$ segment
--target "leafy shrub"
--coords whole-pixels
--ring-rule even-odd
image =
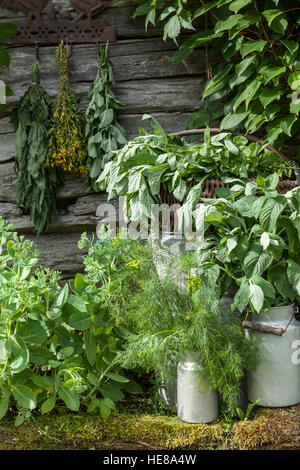
[[[255,178],[257,174],[265,177],[272,171],[276,171],[281,175],[289,175],[291,171],[275,152],[267,151],[257,143],[249,143],[245,137],[239,136],[231,138],[231,134],[226,132],[211,137],[208,128],[205,137],[205,142],[200,145],[187,143],[184,139],[173,135],[168,136],[158,122],[146,114],[143,119],[148,119],[154,129],[148,134],[144,129],[140,129],[140,136],[134,139],[117,152],[114,160],[107,163],[104,170],[98,180],[100,189],[106,189],[109,199],[119,196],[125,196],[127,200],[127,210],[130,215],[131,220],[138,220],[142,216],[151,217],[151,204],[162,203],[160,192],[163,188],[173,195],[176,199],[194,207],[201,197],[203,183],[206,178],[219,178],[223,180],[228,176],[236,176],[240,178]],[[189,185],[190,181],[197,183],[192,189]]]
[[[60,276],[58,272],[42,268],[34,268],[38,261],[38,253],[32,242],[27,241],[12,231],[13,227],[7,225],[0,217],[0,419],[11,408],[17,408],[20,413],[15,424],[20,424],[33,410],[38,409],[43,413],[48,413],[63,402],[71,411],[77,411],[83,407],[89,412],[100,412],[102,417],[106,420],[115,407],[115,403],[124,397],[123,389],[139,391],[137,384],[119,373],[121,368],[115,364],[115,357],[123,344],[113,324],[109,322],[102,306],[102,299],[95,284],[90,284],[91,276],[77,275],[70,289],[66,283],[64,287],[59,286]]]
[[[243,129],[250,134],[260,130],[268,143],[274,142],[278,149],[286,142],[293,144],[299,130],[299,99],[292,100],[293,93],[299,89],[300,72],[299,25],[299,3],[288,0],[234,0],[202,1],[201,5],[189,0],[174,0],[170,3],[165,0],[147,0],[136,8],[134,17],[146,15],[145,25],[164,23],[164,40],[168,37],[176,41],[180,33],[190,30],[194,33],[181,44],[179,49],[172,58],[173,63],[182,62],[196,49],[206,47],[206,70],[208,78],[202,98],[203,105],[192,117],[188,127],[195,128],[209,125],[215,119],[222,118],[221,128],[233,130],[237,128]],[[211,56],[217,56],[218,60],[210,61]],[[299,160],[299,151],[295,157]]]
[[[199,250],[197,274],[203,276],[213,272],[222,296],[229,288],[236,292],[232,306],[238,309],[241,313],[248,309],[258,313],[266,308],[279,305],[288,305],[296,300],[300,301],[300,242],[299,233],[300,191],[299,186],[283,195],[278,194],[276,188],[278,181],[278,176],[274,174],[266,178],[258,177],[256,181],[251,181],[246,184],[239,180],[230,190],[222,190],[223,198],[215,200],[204,199],[200,201],[205,205],[205,242]]]

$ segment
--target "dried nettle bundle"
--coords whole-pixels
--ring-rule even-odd
[[[50,97],[40,84],[39,69],[37,64],[33,64],[32,69],[32,78],[33,84],[21,99],[12,114],[12,118],[16,131],[16,155],[15,168],[18,176],[16,188],[17,205],[26,211],[30,211],[30,217],[34,224],[37,234],[47,231],[52,214],[56,214],[56,196],[58,189],[63,185],[63,178],[58,173],[55,168],[45,168],[48,151],[48,140],[49,126],[51,115],[51,106]]]
[[[78,107],[77,99],[72,89],[69,78],[68,61],[70,54],[70,46],[62,41],[59,46],[56,52],[56,60],[60,81],[59,91],[53,107],[54,112],[52,118],[51,123],[48,159],[47,164],[50,167],[56,167],[65,173],[75,176],[87,176],[88,171],[85,165],[85,141],[82,129],[82,114]]]
[[[118,149],[120,145],[124,145],[128,142],[125,137],[125,132],[118,122],[118,111],[125,107],[116,99],[111,87],[114,82],[112,64],[108,57],[108,41],[106,46],[100,48],[100,62],[97,76],[88,93],[89,103],[86,113],[86,126],[85,135],[87,142],[87,164],[89,171],[90,182],[93,189],[98,190],[96,181],[104,168],[105,164],[112,159],[114,155],[114,151]]]

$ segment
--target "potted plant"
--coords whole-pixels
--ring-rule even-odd
[[[261,345],[264,359],[256,373],[249,373],[249,397],[252,402],[260,399],[259,405],[272,406],[285,406],[300,402],[300,366],[293,358],[294,349],[300,344],[300,324],[294,316],[293,304],[300,301],[300,188],[296,188],[283,195],[279,195],[276,189],[279,175],[273,174],[265,178],[259,176],[253,181],[247,183],[237,180],[231,189],[219,189],[219,196],[223,196],[216,200],[206,199],[201,200],[205,207],[205,231],[204,242],[197,252],[198,260],[197,274],[201,276],[214,275],[219,296],[221,297],[229,291],[233,293],[231,308],[246,316],[244,326],[255,331],[250,334],[256,337]],[[247,321],[250,312],[251,322]]]

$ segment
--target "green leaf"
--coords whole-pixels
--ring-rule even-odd
[[[172,16],[165,25],[164,30],[164,34],[163,38],[165,41],[167,37],[171,37],[169,38],[174,39],[179,35],[181,28],[181,26],[179,18],[177,14],[176,14]]]
[[[300,265],[294,261],[292,260],[288,260],[287,275],[290,283],[292,284],[300,279]]]
[[[65,304],[68,298],[69,292],[68,284],[65,284],[64,288],[61,290],[55,303],[57,305],[55,306],[61,307]]]
[[[250,279],[255,275],[260,275],[264,273],[271,263],[273,258],[268,252],[264,251],[261,245],[256,245],[254,244],[246,256],[243,264],[245,272],[247,278]]]
[[[108,377],[114,381],[122,383],[126,383],[130,380],[125,377],[118,374],[108,372],[106,375]]]
[[[269,268],[268,273],[268,280],[274,284],[278,292],[279,293],[286,299],[288,299],[292,301],[295,299],[295,294],[289,281],[287,275],[287,268],[284,266],[274,266]]]
[[[48,333],[46,328],[42,324],[32,320],[27,319],[24,323],[19,323],[17,330],[17,334],[22,337],[25,342],[31,344],[42,345],[46,341],[48,337]]]
[[[250,41],[242,44],[240,50],[242,57],[244,57],[248,54],[250,53],[257,52],[262,53],[268,45],[267,41],[261,40],[257,40],[259,41]]]
[[[105,399],[103,400],[101,400],[99,405],[100,409],[100,414],[104,421],[107,421],[111,413],[111,410],[110,405],[109,407],[106,401],[105,403]]]
[[[86,312],[87,308],[86,303],[81,297],[73,295],[69,295],[65,304],[67,306],[73,307],[71,308],[77,310],[82,313]]]
[[[61,386],[59,386],[58,390],[58,394],[60,398],[61,398],[69,409],[73,411],[78,411],[80,406],[79,397],[74,393],[67,389],[67,387]]]
[[[239,14],[235,14],[230,16],[225,20],[218,21],[215,26],[215,32],[218,33],[222,31],[229,30],[233,28],[238,22],[239,20],[243,18],[243,15]]]
[[[54,409],[56,402],[56,396],[57,395],[53,394],[48,399],[43,402],[41,406],[41,410],[42,414],[44,414],[48,413]]]
[[[20,384],[16,383],[18,384],[11,384],[11,388],[13,395],[19,406],[31,410],[37,407],[36,399],[35,395],[31,389],[25,385]]]
[[[295,91],[300,89],[300,71],[296,71],[296,72],[291,73],[288,78],[288,83],[292,90],[296,90]]]
[[[233,310],[237,308],[238,309],[240,313],[243,313],[247,306],[249,301],[250,291],[250,287],[248,282],[243,282],[235,295],[233,302],[232,308]]]
[[[231,70],[232,70],[233,64],[229,64],[222,70],[216,74],[214,76],[211,80],[209,80],[207,84],[203,94],[203,98],[205,98],[211,95],[220,89],[224,88],[227,78],[226,78]]]
[[[245,7],[247,5],[253,1],[251,0],[236,0],[231,2],[230,3],[229,8],[230,10],[235,12],[236,13],[241,9]]]
[[[206,13],[216,6],[218,3],[218,1],[212,1],[214,2],[210,2],[204,5],[199,8],[194,12],[193,19],[194,20],[199,17]]]
[[[253,307],[257,313],[260,313],[263,307],[264,301],[264,293],[261,287],[257,285],[252,282],[250,282],[250,294],[249,299]]]
[[[88,331],[84,333],[84,342],[86,355],[89,363],[92,367],[94,365],[96,360],[97,346],[95,337],[91,331]]]
[[[28,367],[29,361],[29,351],[23,339],[17,335],[13,335],[8,338],[9,347],[12,352],[12,356],[16,358],[9,364],[10,370],[13,374],[18,373],[22,371]]]
[[[99,387],[99,389],[100,391],[105,398],[108,398],[115,402],[118,401],[122,400],[124,397],[124,395],[120,389],[115,386],[111,384],[104,384]]]
[[[263,232],[260,238],[260,242],[264,250],[266,250],[270,244],[270,237],[268,233],[269,232]]]
[[[238,111],[234,113],[230,113],[226,116],[225,116],[221,122],[220,127],[223,131],[223,129],[228,129],[233,130],[240,124],[245,120],[248,115],[248,112],[240,112]]]
[[[280,126],[283,132],[289,136],[292,136],[292,130],[293,126],[298,120],[297,116],[293,115],[291,115],[280,120]]]
[[[10,356],[11,352],[11,346],[10,348],[9,343],[6,338],[2,340],[0,340],[0,364],[6,364],[6,363]]]
[[[261,288],[265,297],[271,300],[274,300],[276,295],[275,290],[272,284],[268,281],[259,276],[253,276],[251,280],[252,282]]]
[[[5,48],[1,45],[0,46],[0,65],[2,65],[8,67],[9,67],[10,63],[10,58],[9,54]]]
[[[275,229],[276,223],[279,216],[287,204],[287,199],[283,196],[278,196],[274,198],[269,198],[265,200],[261,208],[259,215],[259,220],[264,230],[271,232]]]
[[[17,33],[18,29],[18,25],[10,22],[7,22],[0,24],[0,41],[3,41],[8,40],[15,36]]]
[[[262,13],[266,19],[270,28],[274,31],[281,34],[284,34],[286,27],[287,29],[288,23],[284,12],[278,9],[269,9],[271,10],[266,10],[262,12]]]
[[[280,98],[283,92],[283,91],[279,89],[269,88],[265,87],[264,89],[260,91],[259,97],[260,101],[264,108],[266,108],[271,102],[275,100],[278,101]]]
[[[89,312],[77,312],[79,313],[72,314],[69,319],[69,322],[70,326],[76,330],[82,331],[86,330],[90,327],[91,323],[91,316]]]
[[[175,189],[173,192],[174,197],[178,200],[181,202],[186,194],[187,189],[187,185],[185,181],[181,179],[179,182],[179,184]]]
[[[0,391],[0,420],[5,416],[8,410],[10,398],[10,392],[8,388],[4,385],[2,385]]]

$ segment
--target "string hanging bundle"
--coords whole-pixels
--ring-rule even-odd
[[[69,78],[68,62],[71,51],[70,46],[62,41],[59,46],[56,52],[56,61],[60,80],[59,91],[53,106],[53,113],[51,121],[51,128],[49,134],[49,150],[47,162],[47,166],[57,168],[65,173],[75,176],[80,176],[85,177],[89,174],[85,164],[85,141],[82,130],[83,126],[83,116],[81,111],[79,110],[77,100],[72,88]]]
[[[119,145],[124,145],[128,142],[125,137],[125,131],[118,121],[119,110],[125,108],[116,98],[111,88],[114,83],[113,70],[112,64],[108,57],[109,53],[109,42],[100,48],[100,62],[97,76],[92,85],[88,93],[89,103],[86,113],[86,120],[85,135],[87,143],[87,164],[89,171],[89,179],[93,190],[99,190],[96,182],[106,163],[114,157],[114,153],[119,147]]]
[[[29,212],[38,235],[48,230],[52,214],[56,214],[56,197],[58,190],[63,185],[63,178],[58,173],[55,168],[46,168],[45,165],[47,159],[48,149],[48,140],[51,112],[51,106],[50,97],[40,84],[40,77],[38,64],[33,64],[32,69],[32,78],[33,84],[22,97],[17,106],[12,113],[12,121],[16,130],[16,154],[15,169],[18,177],[16,188],[16,193],[17,205],[22,208],[25,212]]]

